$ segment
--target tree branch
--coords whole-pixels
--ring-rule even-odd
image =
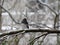
[[[15,20],[10,13],[10,12],[0,5],[1,8],[8,13],[11,19],[17,24],[22,24],[20,23],[15,21]]]
[[[49,34],[47,33],[45,34],[43,34],[35,38],[30,42],[29,41],[28,45],[34,41],[45,35]]]
[[[56,25],[59,15],[58,13],[57,13],[50,7],[48,5],[41,2],[39,3],[44,6],[45,6],[51,10],[55,15],[54,24],[54,29],[56,29]]]
[[[16,5],[17,4],[17,0],[15,0],[13,6],[12,4],[11,8],[7,9],[9,10],[12,10]]]
[[[55,30],[43,29],[30,29],[28,30],[29,29],[25,30],[25,34],[26,33],[33,32],[46,32],[50,34],[51,33],[60,33],[60,31],[59,30]],[[0,37],[4,37],[3,36],[15,34],[23,32],[24,30],[18,30],[16,31],[4,32],[1,34],[0,33]]]
[[[2,2],[2,7],[4,3],[4,0]]]
[[[44,40],[48,34],[47,32],[46,36],[45,34],[40,43],[40,45],[43,45],[41,44],[45,41]]]
[[[54,21],[54,29],[56,29],[56,24],[58,20],[59,15],[51,8],[47,5],[45,4],[41,4],[47,7],[56,15]]]
[[[51,7],[46,4],[45,4],[41,2],[39,3],[43,6],[46,6],[48,8],[56,15],[58,15]]]

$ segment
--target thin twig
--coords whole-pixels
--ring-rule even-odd
[[[42,45],[42,43],[43,43],[45,38],[46,38],[47,35],[45,35],[40,43],[40,45]]]
[[[45,34],[43,34],[35,38],[31,41],[28,43],[28,45],[34,41],[45,35],[49,34],[47,33]]]
[[[33,25],[39,27],[39,28],[43,28],[44,26],[52,30],[54,29],[50,27],[45,24],[41,23],[37,23],[39,24],[29,24],[31,27]],[[41,25],[43,26],[40,26]]]
[[[9,10],[13,9],[16,5],[17,4],[17,0],[15,0],[14,4],[10,7],[12,8],[7,9]]]
[[[4,0],[2,2],[2,7],[4,3]]]
[[[22,24],[20,23],[15,21],[15,20],[10,13],[10,12],[0,5],[1,8],[8,13],[11,19],[17,24]]]
[[[58,15],[51,7],[46,4],[45,4],[41,2],[40,1],[41,5],[45,6],[51,10],[55,15]]]
[[[56,27],[57,19],[59,15],[50,7],[48,5],[41,2],[39,3],[44,6],[45,6],[51,10],[55,15],[56,16],[54,20],[54,30]]]

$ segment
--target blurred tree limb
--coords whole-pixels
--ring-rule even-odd
[[[46,34],[43,34],[35,38],[30,42],[29,41],[28,45],[34,41],[38,39],[43,36],[45,36],[49,33],[44,33]],[[42,42],[41,41],[41,43],[42,43]],[[41,45],[41,44],[40,43],[40,45]]]
[[[60,33],[60,31],[59,30],[55,30],[43,29],[30,29],[28,30],[29,29],[25,30],[25,32],[23,33],[35,32],[46,32],[50,34],[50,33],[54,34],[52,33]],[[20,33],[22,33],[24,30],[18,30],[16,31],[4,32],[0,34],[0,37],[7,36],[5,35],[10,35]]]
[[[13,18],[11,13],[10,15],[10,12],[0,5],[0,9],[1,8],[8,13],[10,17],[16,24],[21,24],[17,22],[16,22],[14,18]]]
[[[51,10],[55,15],[54,22],[54,30],[56,28],[56,24],[58,20],[59,14],[52,9],[51,7],[46,4],[42,3],[41,1],[37,0],[39,4],[40,2],[40,5],[45,6]]]
[[[4,3],[4,0],[2,2],[2,7]]]
[[[2,28],[2,8],[0,6],[0,31],[2,31],[1,26]],[[0,0],[0,5],[2,5],[2,0]]]
[[[16,5],[17,4],[17,0],[15,0],[13,6],[12,4],[11,8],[7,9],[9,10],[12,10]]]
[[[43,43],[45,38],[46,38],[47,34],[45,35],[44,36],[40,42],[40,44],[38,45],[42,45],[42,43]]]

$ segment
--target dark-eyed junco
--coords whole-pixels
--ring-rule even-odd
[[[25,18],[20,22],[23,23],[25,25],[27,25],[25,26],[29,29],[28,23],[26,18]]]

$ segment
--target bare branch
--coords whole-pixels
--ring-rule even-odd
[[[13,6],[12,4],[11,8],[7,9],[9,10],[13,9],[16,5],[17,4],[17,0],[15,0]]]
[[[41,40],[40,45],[42,45],[42,43],[43,43],[45,38],[46,38],[47,35],[46,35],[42,38],[42,42]]]
[[[51,7],[46,4],[43,3],[39,1],[39,2],[42,6],[46,6],[48,8],[56,15],[58,15]]]
[[[35,38],[30,42],[29,43],[28,45],[34,41],[45,35],[49,34],[47,33],[45,34],[43,34]]]
[[[45,6],[51,10],[56,16],[54,20],[54,30],[56,27],[57,20],[59,15],[50,7],[46,4],[44,4],[41,2],[39,3],[44,6]]]
[[[15,20],[10,13],[10,12],[0,5],[1,8],[8,13],[11,19],[17,24],[22,24],[20,23],[15,21]]]
[[[55,30],[43,29],[30,29],[28,30],[29,29],[25,30],[25,32],[23,33],[35,32],[46,32],[50,34],[50,33],[54,34],[52,33],[60,33],[60,31],[59,30]],[[4,37],[3,36],[15,34],[23,32],[24,30],[18,30],[16,31],[4,32],[1,34],[0,33],[0,37]]]
[[[4,0],[2,2],[2,7],[4,3]]]
[[[59,15],[56,15],[54,21],[54,29],[58,28],[57,27],[56,25],[59,20]]]

